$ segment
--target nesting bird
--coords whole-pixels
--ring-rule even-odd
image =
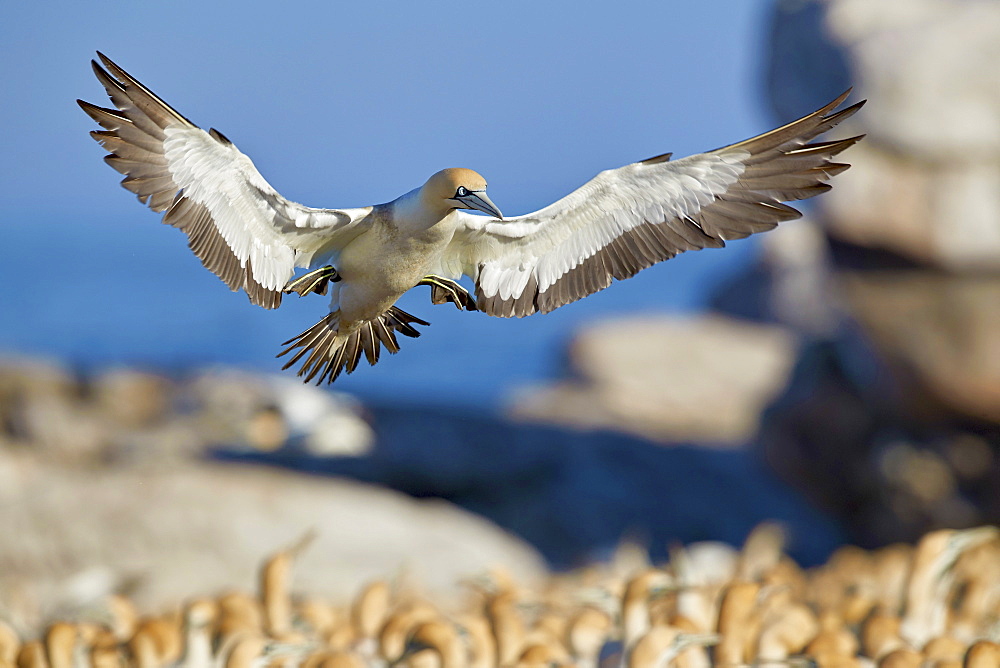
[[[421,186],[388,203],[348,209],[315,209],[285,199],[266,182],[248,157],[217,129],[201,130],[105,56],[98,54],[103,64],[92,63],[115,108],[104,108],[79,100],[81,107],[104,129],[90,134],[111,153],[104,160],[126,177],[121,183],[169,224],[183,230],[194,253],[234,291],[245,290],[251,302],[268,309],[278,308],[285,293],[330,295],[329,314],[287,343],[280,355],[292,354],[285,368],[301,363],[297,375],[321,383],[355,371],[363,354],[370,365],[377,363],[382,347],[395,354],[399,349],[397,335],[420,336],[415,326],[429,324],[394,305],[405,292],[419,285],[431,286],[431,302],[500,317],[521,317],[569,304],[684,251],[716,247],[798,217],[800,213],[781,202],[809,198],[831,188],[825,181],[849,167],[832,159],[861,138],[807,143],[855,113],[864,102],[836,111],[848,93],[795,122],[746,141],[672,162],[668,153],[603,172],[572,193],[534,213],[505,218],[487,195],[487,180],[470,169],[451,168],[435,173]],[[464,276],[474,282],[474,296],[457,282]],[[293,279],[297,267],[313,270]]]
[[[801,571],[804,587],[787,578],[786,555],[774,553],[773,533],[766,527],[746,542],[738,561],[755,565],[750,571],[736,567],[737,559],[719,561],[716,549],[676,548],[670,561],[654,567],[640,563],[630,574],[611,567],[559,574],[535,591],[502,578],[473,580],[492,584],[464,600],[430,602],[378,579],[358,589],[352,601],[325,602],[292,594],[292,565],[310,536],[275,553],[263,563],[257,592],[191,600],[170,612],[137,617],[124,626],[111,615],[97,615],[105,621],[53,621],[37,640],[21,639],[12,627],[0,620],[0,668],[123,668],[127,667],[338,668],[436,667],[441,668],[539,668],[616,666],[690,668],[717,666],[816,666],[820,668],[997,668],[1000,664],[998,633],[1000,583],[995,578],[979,583],[979,572],[1000,554],[1000,533],[993,528],[930,533],[905,560],[898,545],[869,554],[854,548],[842,550],[820,569]],[[890,563],[900,571],[907,599],[901,603],[893,590],[865,589],[875,600],[864,618],[850,618],[852,591]],[[680,613],[683,591],[690,587],[709,592],[715,617],[707,628],[696,627]],[[945,610],[943,627],[918,626],[934,635],[925,639],[899,630],[933,602]],[[615,609],[595,608],[595,586],[606,592]],[[970,597],[989,600],[987,605],[968,605]],[[107,608],[121,609],[124,599],[118,596]],[[115,626],[130,629],[126,635],[117,634]],[[979,585],[987,591],[970,594]]]

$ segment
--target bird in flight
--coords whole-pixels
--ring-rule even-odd
[[[487,195],[487,181],[472,169],[447,168],[431,176],[423,185],[386,204],[344,209],[311,208],[285,199],[266,182],[250,159],[219,131],[196,126],[100,52],[91,65],[115,108],[103,108],[78,99],[83,110],[103,128],[90,133],[109,153],[104,160],[125,177],[121,183],[153,211],[164,212],[163,222],[185,231],[190,249],[234,291],[244,290],[252,303],[273,310],[287,293],[330,295],[329,313],[316,324],[285,343],[279,356],[291,355],[283,369],[299,364],[298,375],[320,384],[356,370],[362,355],[374,366],[383,347],[393,354],[399,351],[397,335],[420,336],[415,326],[430,324],[394,306],[403,293],[419,285],[430,286],[431,302],[500,317],[519,317],[555,310],[684,251],[718,247],[801,215],[783,202],[808,198],[831,189],[826,181],[850,166],[832,159],[862,138],[857,136],[839,140],[808,143],[859,110],[863,101],[837,111],[851,91],[801,119],[746,141],[674,161],[664,154],[601,173],[565,197],[533,213],[505,218]],[[475,284],[472,295],[457,281],[465,275]],[[297,267],[312,270],[295,278]]]

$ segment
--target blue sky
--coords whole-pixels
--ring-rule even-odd
[[[149,347],[124,339],[122,313],[137,306],[108,294],[107,316],[78,310],[80,321],[62,322],[55,315],[80,306],[70,298],[74,286],[103,286],[127,267],[158,273],[144,278],[146,307],[167,319],[150,326],[200,332],[190,359],[246,362],[225,355],[225,322],[209,323],[196,309],[216,310],[267,332],[253,335],[269,350],[321,317],[321,304],[264,321],[241,295],[232,295],[190,257],[182,235],[165,227],[116,183],[120,177],[101,162],[102,151],[86,134],[95,126],[74,104],[75,97],[106,105],[106,97],[90,71],[89,60],[99,48],[199,125],[217,127],[253,158],[262,174],[285,196],[312,206],[351,207],[391,200],[446,166],[468,166],[487,176],[492,200],[509,216],[537,209],[576,188],[599,171],[672,150],[679,156],[730,143],[771,128],[761,96],[763,51],[770,0],[704,0],[700,2],[399,3],[107,2],[6,3],[0,13],[0,78],[6,98],[0,108],[5,190],[0,205],[0,277],[8,284],[58,263],[72,273],[64,293],[40,291],[7,304],[0,349],[61,354],[77,349],[37,338],[57,323],[81,333],[88,349],[129,349],[131,358],[156,360],[160,340],[138,331]],[[505,341],[544,329],[548,354],[589,318],[644,304],[656,311],[656,291],[681,295],[662,300],[664,308],[685,307],[685,295],[707,276],[718,276],[749,248],[736,244],[728,250],[680,257],[580,303],[547,316],[509,324],[483,317],[430,311],[422,292],[419,313],[467,340],[493,336]],[[398,358],[355,374],[343,385],[363,393],[392,379],[418,393],[429,369],[441,363],[404,350]],[[532,374],[525,371],[488,391],[498,395]],[[169,292],[176,279],[193,288],[190,296]],[[100,299],[100,287],[88,288],[87,299]],[[457,375],[447,392],[462,392]],[[457,366],[476,360],[472,348]],[[272,342],[272,322],[284,333]],[[262,368],[277,370],[268,353]]]
[[[106,100],[87,63],[99,48],[198,124],[220,128],[254,159],[265,176],[285,195],[314,205],[349,206],[393,199],[444,166],[465,165],[487,174],[494,199],[515,214],[546,204],[601,170],[671,149],[679,155],[715,147],[765,128],[758,95],[765,0],[706,1],[697,3],[619,2],[592,9],[578,2],[424,3],[95,2],[6,3],[0,24],[4,55],[0,62],[0,79],[8,96],[0,111],[7,134],[3,149],[18,167],[8,174],[4,207],[18,211],[45,202],[46,212],[76,215],[96,211],[135,218],[138,212],[114,184],[114,173],[94,167],[102,152],[85,135],[94,124],[72,104],[78,96],[98,103]]]

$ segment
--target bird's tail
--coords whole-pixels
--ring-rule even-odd
[[[393,354],[400,350],[395,331],[414,339],[420,335],[414,324],[428,326],[428,322],[424,321],[393,306],[375,319],[363,322],[360,327],[345,336],[339,333],[339,313],[333,312],[308,329],[282,344],[287,347],[276,356],[283,356],[298,348],[299,349],[282,368],[287,370],[309,353],[296,375],[305,377],[303,382],[311,382],[315,377],[317,386],[325,381],[332,383],[345,368],[349,375],[356,369],[363,352],[369,364],[374,365],[378,361],[381,345]]]

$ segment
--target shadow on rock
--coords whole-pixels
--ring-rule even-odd
[[[765,412],[758,442],[770,467],[826,511],[841,519],[861,546],[874,547],[897,541],[912,541],[929,530],[942,527],[963,528],[1000,520],[1000,469],[997,465],[1000,441],[994,400],[997,377],[993,351],[996,347],[996,307],[987,294],[996,293],[998,281],[980,277],[966,278],[905,272],[875,272],[849,275],[844,281],[858,324],[843,327],[834,338],[805,343],[788,388]]]

